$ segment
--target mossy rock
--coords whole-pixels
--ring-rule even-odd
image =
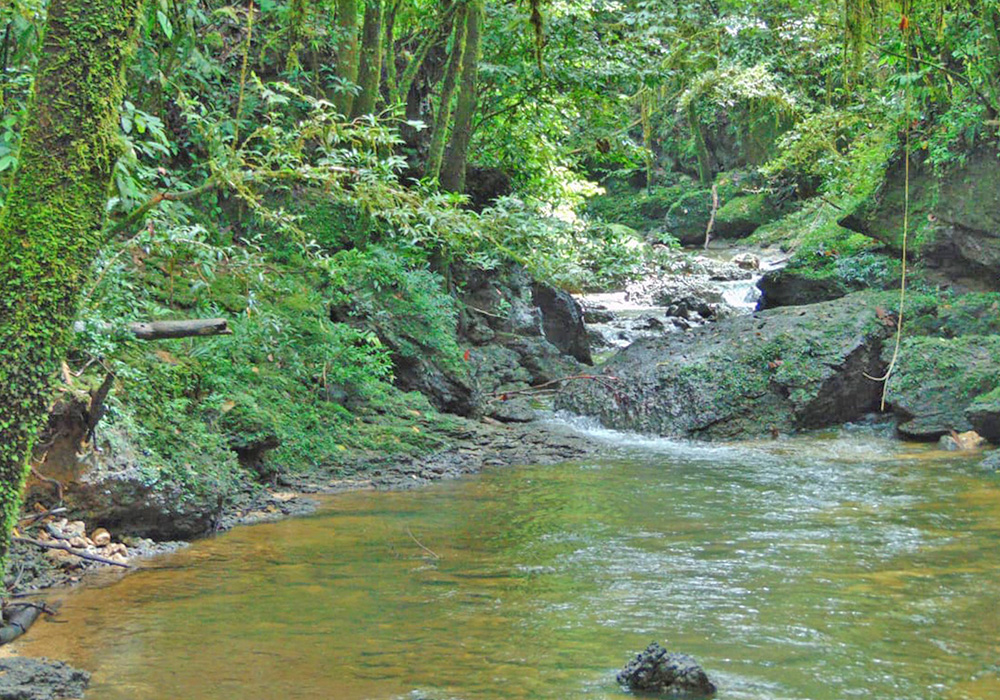
[[[977,433],[993,443],[1000,443],[1000,386],[987,393],[977,397],[965,410],[965,415]]]
[[[558,396],[557,407],[597,417],[608,427],[662,435],[713,438],[735,438],[766,435],[773,429],[783,431],[832,425],[856,419],[877,408],[882,385],[866,377],[880,375],[886,364],[880,355],[883,342],[893,330],[879,317],[878,309],[891,303],[891,294],[866,292],[803,308],[769,310],[750,316],[731,317],[686,333],[639,340],[610,359],[601,371],[606,381],[573,383]]]
[[[969,293],[958,295],[948,292],[943,292],[932,295],[924,294],[917,297],[910,297],[906,330],[909,335],[937,336],[945,338],[953,338],[968,335],[1000,335],[1000,293]]]
[[[900,263],[887,255],[875,253],[861,253],[847,256],[796,256],[783,268],[765,273],[757,284],[763,293],[760,308],[770,308],[810,304],[835,299],[853,292],[869,289],[891,289],[899,284]]]
[[[697,185],[693,182],[661,187],[655,187],[651,190],[620,189],[593,198],[587,203],[586,211],[591,217],[607,223],[623,225],[641,232],[648,232],[661,228],[669,209],[684,195]]]
[[[992,290],[1000,289],[1000,278],[995,274],[1000,265],[1000,160],[996,151],[990,148],[982,148],[968,155],[964,163],[941,173],[935,172],[929,164],[910,167],[908,206],[908,251],[930,267],[939,269],[950,279],[969,285]],[[878,239],[898,251],[902,247],[903,216],[906,199],[904,164],[900,162],[889,169],[884,183],[877,193],[861,202],[841,220],[844,225]]]
[[[763,193],[756,193],[735,197],[724,203],[717,212],[714,227],[713,236],[721,238],[741,238],[747,236],[761,226],[774,220],[779,215],[779,211],[771,202],[767,195]]]
[[[966,412],[980,398],[1000,386],[1000,336],[964,336],[957,338],[910,337],[903,341],[894,371],[886,390],[886,399],[892,406],[899,420],[899,431],[906,436],[921,439],[935,439],[951,431],[964,432],[974,428]],[[894,348],[888,346],[882,354],[887,361]],[[986,396],[981,405],[986,407],[993,400]]]

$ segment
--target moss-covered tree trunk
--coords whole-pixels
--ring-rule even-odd
[[[426,177],[435,178],[439,176],[452,113],[452,102],[461,72],[466,40],[466,18],[467,2],[463,2],[456,16],[452,46],[443,80],[438,108],[434,124],[424,173]]]
[[[27,112],[17,170],[0,221],[0,520],[0,567],[5,566],[11,532],[18,515],[30,449],[47,415],[52,379],[65,352],[81,288],[99,249],[102,219],[118,140],[118,109],[123,97],[123,67],[132,42],[133,30],[141,0],[51,0],[32,95]]]
[[[378,99],[382,68],[382,41],[383,37],[382,28],[383,6],[382,0],[366,0],[362,32],[359,72],[357,80],[360,90],[354,101],[352,112],[352,117],[373,113]]]
[[[336,54],[335,75],[342,82],[340,92],[335,96],[333,101],[336,108],[343,116],[350,116],[355,96],[354,89],[357,84],[359,64],[358,21],[358,7],[357,0],[337,0],[336,8],[338,32],[338,48]]]
[[[482,0],[468,0],[468,7],[466,13],[466,26],[465,49],[463,56],[461,74],[461,85],[456,103],[453,129],[441,169],[440,178],[441,187],[447,191],[462,192],[465,188],[466,169],[469,145],[471,140],[473,119],[477,106],[477,77],[480,47],[480,38],[483,9]]]

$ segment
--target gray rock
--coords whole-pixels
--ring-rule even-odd
[[[994,472],[1000,471],[1000,450],[995,450],[986,456],[980,463],[980,467],[986,470]]]
[[[1000,443],[1000,390],[994,390],[975,399],[965,411],[965,416],[972,425],[974,430],[987,440],[993,443]]]
[[[691,657],[687,655],[668,651],[655,642],[641,652],[620,671],[616,678],[617,682],[633,692],[647,693],[688,698],[705,698],[714,695],[717,689],[700,665]]]
[[[584,323],[584,313],[579,303],[568,293],[545,284],[535,283],[532,288],[532,302],[540,309],[545,338],[561,351],[586,364],[593,364],[589,341]]]
[[[662,435],[725,438],[767,434],[773,429],[816,428],[855,420],[878,407],[882,384],[864,377],[881,375],[886,363],[881,356],[882,343],[892,330],[876,316],[876,308],[887,303],[882,295],[865,292],[814,306],[776,309],[749,316],[730,317],[692,330],[639,340],[610,359],[602,369],[603,380],[574,383],[557,397],[556,407],[596,417],[609,427]]]
[[[1000,385],[1000,336],[963,336],[951,339],[927,337],[908,338],[903,341],[895,369],[886,389],[886,397],[898,419],[898,430],[903,435],[924,440],[935,439],[952,431],[962,433],[975,428],[971,420],[974,416],[985,431],[976,430],[986,438],[995,437],[991,406],[995,408],[991,390]],[[888,346],[882,354],[886,361],[891,356],[892,348]]]
[[[73,668],[63,662],[20,657],[0,659],[0,700],[52,700],[74,698],[81,698],[90,681],[90,674],[85,671]]]
[[[937,269],[948,279],[970,287],[995,290],[1000,288],[996,271],[1000,264],[1000,163],[995,149],[984,147],[969,154],[964,163],[939,174],[929,163],[911,164],[909,183],[909,251],[929,266]],[[841,225],[881,240],[898,250],[901,240],[904,200],[903,163],[901,159],[887,174],[885,183],[876,195],[861,203],[840,221]]]

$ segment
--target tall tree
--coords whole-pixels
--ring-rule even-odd
[[[383,0],[365,0],[365,8],[362,33],[359,70],[357,80],[360,90],[354,101],[352,112],[352,117],[373,113],[378,99],[382,68],[383,46],[382,18],[383,14]]]
[[[452,45],[442,85],[438,109],[436,114],[424,173],[426,177],[435,178],[439,177],[452,111],[452,103],[455,91],[462,68],[462,64],[466,43],[466,28],[467,2],[463,2],[456,16]]]
[[[466,26],[465,49],[463,56],[461,74],[461,85],[455,108],[455,118],[451,136],[441,169],[440,182],[443,189],[454,192],[461,192],[465,189],[468,149],[471,140],[473,119],[477,105],[477,78],[480,49],[480,38],[483,13],[483,0],[468,0],[468,7],[466,13]]]
[[[352,110],[358,77],[359,61],[358,22],[358,7],[357,0],[337,0],[336,8],[338,31],[338,46],[336,54],[335,74],[341,82],[340,91],[334,98],[334,103],[339,112],[345,116],[349,116]]]
[[[17,520],[31,447],[46,418],[52,380],[65,353],[81,287],[99,249],[108,185],[117,154],[119,106],[123,98],[125,61],[132,46],[140,0],[51,0],[19,157],[20,164],[0,219],[0,567],[6,563],[11,531]]]

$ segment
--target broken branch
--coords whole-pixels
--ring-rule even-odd
[[[132,333],[138,340],[153,340],[179,338],[197,336],[226,335],[232,334],[232,330],[228,326],[227,320],[222,318],[167,321],[135,322],[123,327],[118,327],[104,323],[97,324],[97,331],[109,334],[122,330]],[[84,332],[87,328],[87,323],[78,320],[73,327],[75,333]]]

